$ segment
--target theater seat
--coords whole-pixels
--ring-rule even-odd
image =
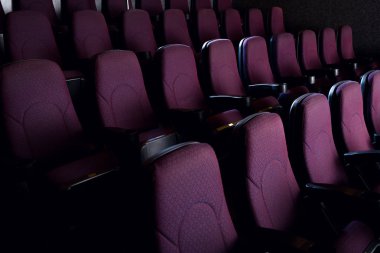
[[[221,22],[223,33],[223,37],[228,39],[232,41],[236,48],[237,48],[240,41],[244,36],[242,22],[240,14],[238,10],[230,8],[223,11],[223,14],[221,14]]]
[[[195,30],[197,41],[197,45],[196,50],[200,51],[204,43],[205,42],[209,40],[214,39],[221,38],[217,17],[214,10],[212,9],[201,9],[197,11],[196,16],[196,26]]]
[[[281,33],[285,33],[287,32],[285,26],[283,10],[282,8],[278,6],[273,6],[269,11],[267,19],[267,24],[268,30],[271,36],[276,35]]]
[[[267,37],[264,20],[262,11],[260,9],[256,8],[250,8],[246,15],[246,16],[244,24],[245,30],[245,34],[248,36],[260,36],[264,38],[268,38]]]
[[[158,70],[156,95],[160,96],[161,111],[161,115],[167,119],[167,121],[177,126],[179,132],[188,138],[209,139],[213,132],[217,134],[231,128],[241,117],[240,113],[237,109],[222,111],[218,111],[210,107],[202,91],[198,77],[197,69],[193,51],[190,47],[178,44],[174,44],[160,47],[157,52],[155,61],[157,65]]]
[[[331,230],[330,226],[334,221],[334,216],[323,216],[318,204],[320,200],[315,198],[304,191],[298,185],[289,160],[283,125],[279,115],[271,113],[262,113],[252,115],[237,123],[234,130],[234,138],[235,142],[233,146],[234,153],[230,169],[226,175],[233,184],[228,188],[235,193],[226,199],[234,204],[231,212],[236,220],[236,228],[241,233],[247,233],[255,223],[259,227],[283,231],[315,241],[305,252],[345,252],[348,247],[354,252],[367,252],[366,250],[375,249],[379,242],[370,226],[371,224],[352,219],[345,223],[340,224],[337,230]],[[344,214],[349,213],[348,209],[341,208],[339,213]],[[376,242],[376,246],[372,246],[372,242]]]
[[[163,14],[163,36],[164,44],[183,44],[193,48],[193,45],[188,28],[185,15],[183,11],[179,9],[168,9]]]

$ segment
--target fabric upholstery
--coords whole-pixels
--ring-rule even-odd
[[[66,11],[66,15],[68,15],[68,17],[71,17],[75,12],[85,10],[92,10],[96,11],[96,5],[95,0],[64,0],[66,1],[62,1],[62,6],[65,11]]]
[[[182,10],[185,14],[188,14],[190,12],[189,5],[188,1],[186,0],[166,0],[165,3],[166,7],[164,8],[169,9],[178,9]]]
[[[229,252],[238,238],[229,213],[223,191],[222,183],[217,159],[213,150],[208,144],[191,144],[175,150],[159,158],[151,165],[153,173],[154,185],[155,221],[156,219],[155,230],[159,252]]]
[[[201,47],[203,44],[205,42],[212,39],[216,39],[221,37],[219,31],[217,18],[215,13],[213,9],[200,9],[197,13],[197,33],[199,42]]]
[[[352,28],[348,25],[344,25],[340,27],[339,26],[338,35],[338,51],[340,55],[341,59],[345,60],[356,59],[353,44]]]
[[[17,8],[17,10],[28,10],[37,11],[43,13],[49,20],[52,25],[53,25],[57,24],[58,20],[58,18],[54,8],[53,1],[51,0],[16,0],[18,1],[14,1],[14,4]]]
[[[276,35],[281,33],[285,33],[286,31],[284,21],[284,17],[282,8],[277,6],[275,6],[271,8],[270,13],[270,21],[269,19],[270,25],[270,31],[272,35]]]
[[[99,53],[112,49],[111,39],[110,38],[108,28],[106,22],[102,13],[92,10],[84,10],[82,11],[78,11],[73,14],[72,28],[74,43],[76,51],[76,54],[79,59],[90,59]]]
[[[338,253],[347,253],[364,252],[369,244],[375,237],[373,231],[366,225],[358,221],[353,221],[344,228],[341,235],[338,238],[335,243],[336,251]]]
[[[192,13],[196,13],[200,10],[203,9],[212,9],[211,1],[209,0],[190,0],[191,11]]]
[[[368,81],[363,84],[363,85],[367,86],[369,90],[368,95],[368,99],[366,100],[368,104],[364,105],[364,107],[368,116],[371,127],[376,133],[380,133],[380,119],[379,115],[380,111],[380,95],[379,97],[380,91],[380,72],[378,71],[373,71],[368,77]]]
[[[161,1],[162,0],[137,0],[136,3],[136,7],[140,9],[146,10],[148,12],[150,16],[155,16],[161,14],[163,11],[163,7]]]
[[[164,12],[163,17],[163,32],[165,44],[183,44],[192,47],[192,43],[187,24],[185,16],[182,10],[176,9],[169,9]]]
[[[338,64],[340,63],[340,61],[337,49],[337,43],[336,39],[335,30],[334,29],[330,27],[326,27],[320,32],[319,45],[319,51],[322,63],[327,65]]]
[[[240,42],[240,40],[244,37],[242,25],[242,21],[238,10],[230,8],[225,10],[223,15],[224,19],[224,29],[226,38],[229,39],[236,44]]]
[[[247,23],[248,27],[248,35],[251,36],[260,36],[265,38],[266,36],[265,25],[262,11],[260,9],[256,8],[250,8],[248,12],[248,19]]]
[[[298,39],[299,39],[298,43],[299,55],[299,60],[301,67],[305,70],[315,70],[322,69],[322,65],[319,57],[318,52],[317,38],[315,32],[311,30],[304,30],[299,33]]]
[[[213,0],[213,4],[215,11],[219,12],[223,12],[233,7],[232,4],[232,0]]]

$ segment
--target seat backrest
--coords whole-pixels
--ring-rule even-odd
[[[164,10],[162,5],[161,0],[135,0],[136,8],[146,10],[149,14],[149,15],[153,17],[154,16],[160,15]]]
[[[61,62],[61,57],[55,39],[51,24],[46,16],[39,12],[33,11],[15,11],[7,14],[7,19],[5,39],[5,44],[11,61],[35,58],[52,60],[60,64]]]
[[[244,181],[245,193],[241,193],[241,201],[248,201],[251,214],[254,218],[255,222],[258,226],[268,228],[279,230],[288,230],[292,228],[297,214],[298,205],[300,194],[300,190],[295,179],[289,160],[283,125],[279,115],[271,113],[260,113],[251,115],[237,123],[234,130],[235,137],[234,154],[235,160],[237,165],[233,168],[242,172],[236,171]],[[241,217],[242,222],[249,217]],[[243,199],[246,194],[247,199]]]
[[[210,86],[211,94],[221,95],[242,96],[246,95],[244,89],[239,73],[237,65],[235,49],[231,41],[227,39],[216,39],[206,42],[202,49],[202,71],[204,78],[205,76],[204,84]]]
[[[204,42],[208,41],[208,40],[220,38],[219,26],[215,12],[213,9],[201,9],[197,12],[196,25],[197,33],[199,45],[199,48],[201,48]]]
[[[279,78],[298,77],[302,77],[302,73],[297,59],[296,52],[296,48],[294,36],[290,33],[280,33],[272,37],[271,44],[271,57],[273,61],[273,67],[275,72]]]
[[[127,0],[103,0],[102,3],[102,12],[103,12],[106,19],[110,22],[114,24],[118,22],[120,17],[122,17],[123,13],[128,10],[133,9],[132,1],[131,0],[125,1]]]
[[[209,0],[190,0],[190,4],[191,12],[193,13],[197,13],[199,10],[204,9],[210,9],[212,8],[211,1]]]
[[[183,11],[186,15],[190,13],[189,4],[187,0],[165,0],[165,9],[179,9]]]
[[[365,123],[363,111],[363,101],[360,86],[356,81],[341,81],[333,86],[330,90],[328,98],[329,100],[331,112],[334,137],[337,145],[338,151],[341,154],[348,152],[359,151],[367,151],[373,149],[368,131]]]
[[[266,38],[265,22],[264,21],[263,14],[261,10],[257,8],[250,8],[247,14],[245,25],[246,25],[246,34],[249,36],[260,36]]]
[[[322,69],[322,65],[318,54],[318,49],[317,38],[315,32],[311,30],[302,30],[298,35],[297,47],[298,53],[298,58],[300,65],[301,68],[305,71]]]
[[[140,52],[149,53],[152,57],[157,49],[156,41],[154,36],[153,27],[148,14],[145,10],[136,9],[132,9],[125,12],[123,18],[123,35],[125,47],[126,49],[134,51],[136,53],[142,53]]]
[[[34,59],[14,62],[7,65],[2,68],[0,77],[1,83],[0,90],[1,112],[7,137],[10,144],[10,150],[17,158],[26,159],[37,159],[60,155],[71,150],[78,142],[82,137],[82,129],[74,109],[63,73],[59,66],[55,63],[51,61],[43,59]]]
[[[193,46],[189,32],[185,16],[183,11],[179,9],[169,9],[164,12],[163,17],[163,32],[165,44],[183,44],[191,47]]]
[[[334,29],[330,27],[326,27],[319,32],[318,39],[318,48],[321,60],[324,65],[335,65],[340,63],[340,61],[337,49],[337,44],[335,31]]]
[[[160,66],[160,75],[159,80],[166,106],[169,109],[202,109],[205,105],[205,99],[199,82],[196,64],[193,51],[190,47],[178,44],[174,44],[168,45],[159,48],[156,54],[158,66]]]
[[[37,11],[42,13],[48,18],[52,25],[53,25],[57,24],[58,20],[58,19],[52,0],[15,0],[17,1],[13,1],[15,10],[28,10]]]
[[[361,82],[361,86],[363,101],[364,111],[364,115],[366,123],[368,129],[371,134],[380,133],[380,118],[379,114],[380,106],[380,71],[374,70],[376,71],[369,71],[362,77]]]
[[[104,17],[102,13],[92,10],[84,10],[82,11],[78,11],[73,14],[72,27],[73,36],[76,54],[79,59],[90,59],[99,53],[112,49],[111,41],[107,25]]]
[[[339,55],[342,60],[346,60],[355,59],[355,53],[353,43],[353,38],[352,29],[350,25],[344,25],[338,28],[337,39],[338,51]]]
[[[62,2],[62,13],[64,16],[63,18],[69,21],[70,21],[74,13],[78,11],[87,10],[92,10],[96,11],[97,10],[95,0],[65,0],[60,2]]]
[[[232,1],[233,0],[213,0],[213,6],[216,12],[221,13],[227,10],[228,9],[233,8]]]
[[[230,40],[235,44],[238,44],[240,41],[244,36],[243,31],[242,22],[239,11],[235,9],[230,8],[225,10],[222,16],[223,16],[223,22],[222,20],[223,25],[224,37]]]
[[[326,96],[319,93],[308,93],[295,100],[291,108],[289,122],[289,131],[290,147],[290,152],[295,173],[301,185],[310,182],[316,183],[339,184],[347,183],[347,178],[336,148],[333,135],[331,122],[330,109]]]
[[[243,79],[245,83],[249,84],[266,83],[274,83],[275,81],[271,67],[269,59],[267,47],[265,39],[263,37],[255,36],[251,36],[253,37],[243,38],[239,46],[239,70]]]
[[[268,18],[268,27],[269,27],[268,31],[269,31],[271,35],[275,35],[286,32],[284,21],[283,9],[281,7],[275,6],[270,9],[270,10]]]
[[[238,238],[226,202],[217,158],[210,145],[203,143],[184,143],[173,147],[154,160],[149,167],[152,175],[153,191],[153,199],[155,214],[155,230],[158,252],[172,252],[176,251],[185,253],[196,252],[230,252]]]
[[[96,97],[103,126],[110,127],[115,127],[136,130],[148,129],[157,126],[156,118],[155,117],[145,89],[144,81],[141,69],[137,57],[133,52],[129,51],[111,50],[98,55],[95,64],[95,81]]]

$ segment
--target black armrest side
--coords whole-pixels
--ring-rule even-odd
[[[378,150],[371,150],[367,151],[363,151],[353,152],[349,152],[344,154],[344,161],[349,164],[354,165],[359,165],[364,163],[368,163],[380,162],[380,151]]]
[[[280,84],[276,83],[271,84],[267,84],[261,83],[263,84],[253,84],[248,86],[248,93],[252,96],[256,98],[271,96],[278,97],[280,93],[285,93],[287,89],[287,84],[285,83]]]
[[[213,95],[208,97],[208,101],[210,106],[213,110],[219,111],[223,111],[231,109],[245,110],[249,108],[251,104],[251,100],[250,97],[237,96],[221,95]]]

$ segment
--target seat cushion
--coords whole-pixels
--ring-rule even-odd
[[[358,253],[364,252],[367,247],[375,237],[372,230],[366,225],[358,221],[354,221],[347,225],[344,229],[335,244],[337,253]]]

